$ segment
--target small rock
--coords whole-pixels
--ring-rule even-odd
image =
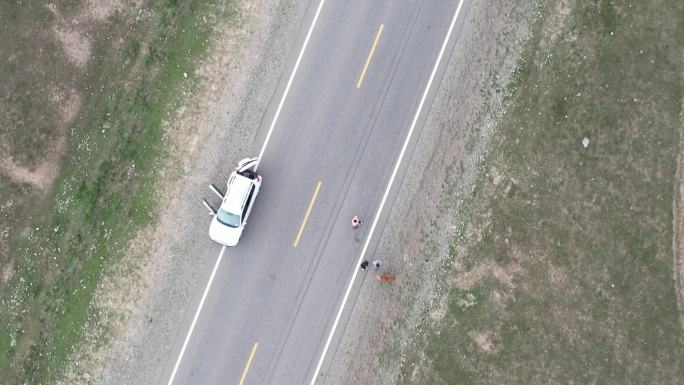
[[[187,76],[187,73],[184,72],[183,75],[184,78],[187,78],[188,74]]]
[[[590,141],[589,140],[587,137],[584,137],[581,143],[582,143],[583,147],[586,148],[588,147]]]

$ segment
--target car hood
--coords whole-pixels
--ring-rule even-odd
[[[232,228],[225,225],[221,223],[214,217],[210,225],[209,230],[209,234],[210,238],[216,242],[226,246],[233,246],[237,245],[241,235],[242,229],[238,228]]]

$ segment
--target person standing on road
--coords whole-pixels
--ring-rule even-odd
[[[355,215],[352,219],[352,227],[355,229],[359,228],[362,223],[362,222],[359,217]]]
[[[373,266],[376,270],[379,269],[382,264],[383,263],[379,260],[375,260],[372,262]]]

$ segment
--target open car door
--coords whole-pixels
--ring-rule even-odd
[[[238,166],[236,170],[239,174],[247,170],[249,170],[254,171],[253,168],[255,168],[258,163],[259,158],[257,157],[253,157],[255,158],[245,158],[241,160],[238,162]]]

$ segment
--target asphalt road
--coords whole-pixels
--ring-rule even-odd
[[[242,239],[237,247],[226,249],[174,377],[173,384],[309,384],[313,375],[369,231],[371,221],[375,216],[457,7],[459,1],[359,0],[326,0],[262,158],[258,173],[263,175],[263,186]],[[260,141],[254,144],[254,156],[259,152],[319,2],[310,3],[311,8],[298,37],[300,43],[290,55],[288,67],[260,129]],[[176,340],[159,383],[168,384],[202,294],[198,294]],[[373,237],[377,239],[396,193],[391,189],[388,202],[380,216]],[[207,238],[206,257],[214,261],[223,248]],[[396,190],[412,150],[410,145],[394,185]],[[351,219],[355,214],[364,218],[364,225],[356,230],[351,228]],[[459,29],[458,20],[444,57],[448,58]],[[371,238],[366,258],[373,258],[376,242]],[[426,114],[432,97],[429,93],[422,115]],[[419,120],[412,138],[419,137],[421,124]],[[314,201],[313,196],[320,181],[320,188]],[[379,256],[388,263],[392,256]],[[322,373],[330,362],[323,361]],[[302,227],[309,206],[310,214]],[[317,384],[325,383],[324,375]]]

